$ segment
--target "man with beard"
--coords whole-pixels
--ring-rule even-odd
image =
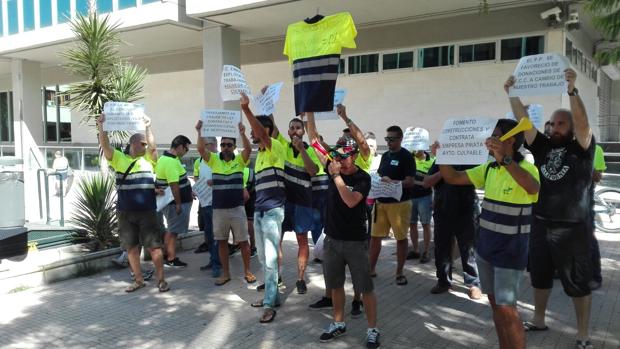
[[[545,323],[546,308],[553,284],[554,269],[558,270],[565,293],[573,299],[578,326],[576,349],[589,349],[593,347],[589,339],[589,323],[591,304],[591,291],[588,283],[592,278],[592,266],[589,249],[591,236],[590,225],[591,190],[595,144],[584,105],[575,86],[576,74],[574,70],[568,69],[564,71],[570,102],[570,110],[558,109],[552,114],[550,122],[550,138],[533,128],[525,132],[526,146],[532,153],[540,172],[541,188],[538,202],[534,207],[534,217],[530,240],[529,263],[531,282],[534,289],[535,310],[533,320],[524,323],[525,331],[543,331],[548,329]],[[518,120],[527,116],[526,110],[518,97],[509,97],[510,103],[514,114]],[[503,87],[507,93],[514,84],[516,79],[511,75]]]

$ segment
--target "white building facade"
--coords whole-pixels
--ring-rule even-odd
[[[471,116],[503,117],[510,109],[502,85],[523,55],[554,52],[566,55],[579,75],[577,84],[597,139],[618,141],[618,132],[614,117],[620,113],[620,89],[614,67],[600,68],[593,59],[596,44],[600,39],[587,14],[575,1],[488,0],[488,11],[481,11],[479,0],[261,0],[174,0],[96,0],[97,12],[119,22],[124,44],[120,50],[124,57],[148,69],[143,103],[152,119],[158,143],[164,147],[179,133],[194,137],[194,125],[203,108],[238,108],[237,103],[220,101],[219,90],[221,66],[226,63],[241,66],[254,92],[266,84],[283,81],[284,87],[274,116],[281,129],[295,116],[291,67],[282,52],[287,25],[319,13],[326,15],[346,11],[352,14],[358,28],[357,49],[343,51],[337,86],[349,90],[345,102],[350,116],[365,131],[375,131],[382,146],[385,129],[391,125],[423,127],[435,138],[447,118]],[[72,34],[68,25],[69,18],[88,13],[89,0],[0,0],[0,150],[2,154],[23,156],[29,169],[50,166],[54,150],[63,149],[75,169],[96,168],[97,151],[93,125],[82,124],[82,116],[69,110],[59,96],[69,83],[80,81],[63,70],[59,53],[72,46]],[[527,97],[526,102],[542,104],[547,118],[554,109],[568,106],[568,96]],[[328,141],[334,141],[344,126],[340,121],[324,121],[318,126]],[[557,20],[540,18],[542,12],[557,6],[562,12]],[[580,19],[580,28],[565,23],[576,12]]]

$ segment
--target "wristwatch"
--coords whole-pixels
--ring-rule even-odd
[[[512,157],[509,155],[505,155],[502,160],[502,161],[501,165],[506,166],[510,165],[512,162]]]
[[[570,92],[571,91],[567,92],[569,96],[577,96],[579,91],[578,90],[577,88],[573,88],[573,90],[574,91]]]

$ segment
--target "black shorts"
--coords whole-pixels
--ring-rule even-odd
[[[557,222],[534,218],[529,243],[529,267],[532,287],[540,289],[549,289],[553,287],[553,278],[554,272],[557,268],[565,293],[571,297],[581,297],[589,295],[591,291],[588,284],[592,277],[592,265],[590,255],[590,242],[592,235],[588,223],[579,223]]]
[[[345,270],[346,266],[348,265],[353,285],[354,291],[358,293],[366,294],[372,292],[374,289],[372,278],[370,274],[370,266],[368,254],[368,241],[347,241],[334,239],[326,235],[323,244],[323,269],[326,288],[335,289],[344,287],[346,277]]]
[[[161,247],[161,237],[157,213],[154,211],[117,211],[119,235],[121,243],[121,247],[126,250],[136,246],[142,246],[146,248],[157,248]]]

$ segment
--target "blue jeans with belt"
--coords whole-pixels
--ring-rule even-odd
[[[279,207],[264,211],[258,211],[254,213],[254,229],[257,251],[259,258],[264,270],[265,292],[263,303],[264,307],[273,309],[278,302],[278,254],[279,246],[282,230],[282,223],[284,219],[284,207]]]

